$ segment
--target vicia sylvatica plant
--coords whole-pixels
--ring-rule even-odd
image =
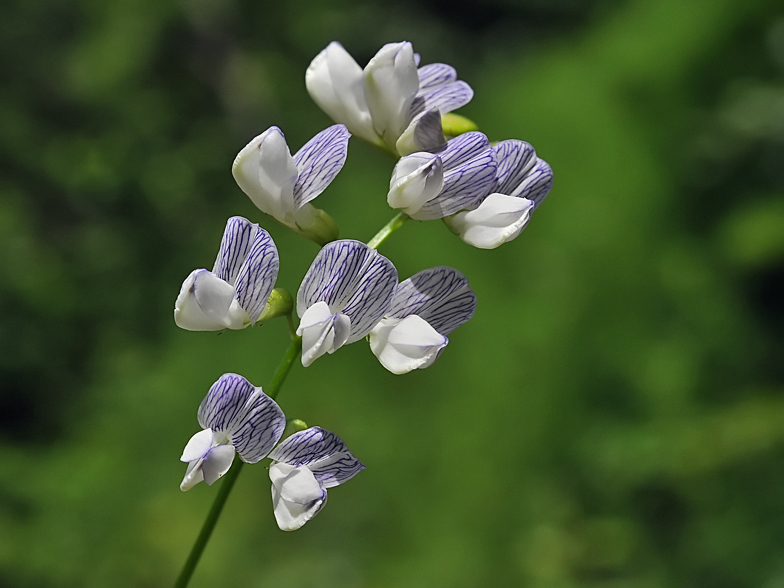
[[[272,506],[276,522],[282,531],[298,530],[326,505],[328,489],[346,482],[365,468],[336,433],[286,417],[276,400],[286,376],[298,359],[304,367],[348,344],[365,341],[382,366],[396,375],[430,367],[449,344],[448,335],[473,316],[478,301],[465,275],[450,266],[427,268],[401,281],[394,263],[376,249],[409,219],[442,220],[462,241],[475,247],[491,250],[518,237],[552,187],[553,172],[528,143],[516,139],[493,143],[469,120],[449,113],[472,100],[473,91],[448,64],[422,65],[408,42],[385,44],[363,70],[339,43],[333,42],[314,59],[305,75],[307,89],[316,104],[337,123],[315,135],[292,156],[282,130],[273,126],[252,139],[237,155],[231,171],[240,188],[264,214],[262,224],[273,219],[322,246],[294,295],[276,285],[280,260],[275,243],[261,225],[237,216],[228,219],[213,269],[196,269],[188,275],[175,302],[174,319],[178,327],[192,331],[240,329],[285,315],[292,340],[270,384],[263,390],[237,374],[224,374],[211,386],[196,415],[201,429],[186,444],[180,460],[188,464],[180,488],[185,492],[203,480],[209,486],[224,476],[212,508],[176,584],[187,585],[243,463],[254,464],[269,456]],[[386,202],[399,213],[367,243],[338,237],[338,227],[329,215],[312,204],[343,168],[351,136],[373,143],[396,158]],[[293,433],[281,441],[286,429]]]

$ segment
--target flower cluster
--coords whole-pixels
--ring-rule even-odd
[[[296,530],[317,514],[327,501],[326,489],[343,483],[366,467],[352,455],[338,435],[318,427],[313,427],[292,435],[275,448],[284,431],[286,423],[285,415],[276,402],[241,376],[234,374],[224,374],[213,385],[198,409],[198,421],[203,430],[193,435],[183,451],[181,461],[188,463],[185,476],[180,487],[184,492],[203,480],[210,486],[228,471],[236,453],[246,463],[255,463],[268,456],[273,459],[270,474],[274,511],[279,527],[283,530]]]
[[[444,115],[470,102],[474,91],[446,64],[421,65],[409,42],[386,44],[362,69],[339,43],[332,43],[314,59],[306,73],[306,86],[313,100],[337,123],[317,134],[292,156],[283,132],[275,126],[265,130],[238,153],[231,170],[237,184],[260,210],[301,235],[323,245],[301,282],[294,302],[288,292],[275,288],[279,266],[278,247],[261,226],[239,216],[228,219],[213,270],[197,269],[187,277],[175,302],[175,324],[189,331],[240,329],[295,310],[300,324],[290,322],[292,339],[301,351],[301,364],[306,367],[322,356],[365,338],[383,367],[397,375],[432,366],[450,341],[446,336],[473,317],[478,299],[462,272],[447,266],[425,269],[400,282],[395,265],[375,249],[380,241],[338,240],[338,227],[329,215],[311,204],[342,171],[352,134],[390,152],[396,159],[386,200],[402,219],[443,220],[465,243],[488,250],[517,238],[552,187],[553,171],[529,143],[513,139],[494,143],[469,125],[459,133],[443,125]],[[224,374],[212,387],[197,412],[201,429],[187,444],[180,460],[189,463],[180,489],[188,490],[203,479],[209,486],[229,470],[237,453],[243,462],[255,463],[269,456],[275,519],[282,530],[295,530],[316,515],[326,503],[327,489],[347,481],[364,468],[336,434],[316,426],[300,431],[280,442],[287,420],[274,400],[240,375]]]

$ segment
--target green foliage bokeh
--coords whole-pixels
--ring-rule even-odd
[[[270,125],[280,126],[294,151],[329,122],[308,97],[302,80],[309,61],[332,40],[340,40],[363,65],[384,42],[410,40],[424,62],[449,62],[475,90],[475,100],[462,110],[492,139],[527,139],[555,169],[555,188],[520,238],[491,252],[460,243],[440,222],[408,222],[382,249],[404,277],[433,265],[451,265],[468,276],[480,302],[474,318],[450,336],[450,345],[432,368],[397,377],[384,371],[362,341],[293,371],[278,400],[288,415],[338,432],[368,468],[349,483],[330,491],[327,508],[297,533],[280,533],[273,519],[265,466],[245,468],[191,584],[260,587],[604,586],[737,588],[784,586],[784,42],[784,13],[774,0],[540,1],[358,3],[308,0],[270,5],[239,0],[132,1],[7,2],[0,7],[0,363],[0,585],[11,587],[171,586],[216,492],[203,484],[183,495],[180,450],[197,429],[196,408],[211,384],[223,372],[238,372],[262,387],[269,381],[288,339],[283,320],[239,332],[193,333],[177,330],[170,315],[179,286],[192,268],[211,267],[227,216],[242,215],[269,229],[281,253],[280,285],[294,292],[318,249],[259,212],[235,185],[229,170],[235,152]],[[393,161],[354,138],[345,168],[316,204],[334,216],[344,237],[367,241],[393,214],[384,201]]]

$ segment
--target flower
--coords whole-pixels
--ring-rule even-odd
[[[553,180],[553,173],[548,163],[537,157],[534,148],[528,143],[517,140],[506,140],[492,146],[498,162],[497,176],[491,192],[478,202],[468,206],[464,210],[444,219],[447,225],[467,243],[479,248],[492,249],[517,237],[529,222],[531,214],[541,203],[552,188]]]
[[[477,299],[465,276],[454,268],[442,266],[421,271],[403,282],[398,286],[391,306],[383,318],[370,332],[369,339],[371,349],[385,368],[395,374],[403,374],[418,368],[423,369],[431,365],[448,343],[447,335],[472,317],[476,307]]]
[[[367,467],[354,457],[340,437],[329,431],[319,427],[311,427],[287,438],[268,455],[273,461],[268,472],[272,483],[272,494],[274,513],[278,525],[281,530],[290,531],[300,528],[323,508],[327,500],[327,489],[342,484]]]
[[[479,132],[468,132],[448,141],[445,146],[432,152],[418,152],[400,158],[393,171],[387,201],[394,208],[398,208],[413,218],[419,220],[431,220],[445,217],[479,203],[493,185],[497,171],[496,155],[486,136]]]
[[[397,282],[397,272],[393,264],[385,257],[361,242],[352,240],[340,240],[328,244],[321,249],[302,281],[297,296],[297,313],[301,320],[296,332],[303,338],[302,364],[306,366],[325,353],[332,353],[345,344],[357,341],[364,338],[389,309]]]
[[[239,186],[259,209],[300,234],[321,244],[337,238],[337,227],[328,215],[310,204],[334,179],[345,163],[350,134],[344,125],[338,124],[330,127],[316,135],[292,157],[282,131],[274,126],[252,140],[237,156],[232,166],[232,173]]]
[[[282,436],[285,425],[285,415],[276,403],[262,391],[261,387],[255,387],[243,377],[236,374],[226,373],[213,384],[198,410],[198,421],[203,430],[197,433],[189,440],[180,459],[189,464],[180,487],[185,492],[202,480],[211,485],[229,470],[236,452],[245,463],[256,463],[266,456]]]
[[[315,103],[335,121],[345,124],[353,134],[379,146],[385,146],[396,155],[431,149],[444,143],[441,116],[468,103],[473,96],[473,90],[465,82],[457,80],[457,74],[451,66],[435,63],[417,69],[418,59],[409,42],[385,44],[363,70],[338,42],[331,42],[311,63],[306,73],[306,86]]]
[[[269,234],[263,229],[242,217],[232,217],[227,222],[220,248],[213,270],[199,269],[193,271],[185,280],[175,303],[174,318],[177,325],[184,329],[194,331],[207,331],[227,329],[241,329],[257,321],[263,310],[277,279],[279,264],[277,248]]]

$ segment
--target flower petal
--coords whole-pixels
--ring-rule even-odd
[[[203,472],[201,467],[202,463],[202,459],[191,461],[187,466],[185,475],[180,485],[181,491],[186,491],[190,489],[200,482],[204,480]]]
[[[536,154],[533,146],[526,142],[518,140],[504,140],[492,146],[498,163],[496,182],[491,192],[512,195],[516,188],[530,171],[536,160]]]
[[[547,162],[538,158],[531,171],[512,193],[513,196],[530,200],[534,202],[534,210],[541,204],[552,188],[553,182],[553,173],[551,168]]]
[[[228,436],[243,462],[256,463],[268,455],[272,448],[276,445],[283,433],[286,425],[286,416],[275,401],[264,393],[260,387],[256,387],[254,392],[246,402],[246,409],[242,419],[242,424]]]
[[[424,203],[438,195],[443,187],[443,171],[441,159],[437,156],[429,153],[420,152],[401,158],[398,162],[393,171],[387,198],[388,204],[393,208],[400,209],[408,215],[416,213]]]
[[[417,70],[419,81],[419,91],[421,92],[453,82],[457,79],[457,75],[456,71],[453,67],[446,64],[438,63],[433,63],[421,67]]]
[[[286,439],[270,453],[270,458],[275,461],[288,464],[295,467],[307,466],[324,488],[334,487],[350,479],[366,467],[360,461],[355,458],[341,438],[332,432],[320,427],[312,427],[303,431],[298,432]]]
[[[270,478],[284,500],[298,504],[306,505],[323,497],[323,489],[309,468],[305,466],[298,467],[284,463],[273,463],[270,467]]]
[[[431,220],[444,217],[465,209],[469,209],[479,204],[495,182],[497,167],[495,153],[484,135],[477,132],[469,132],[450,140],[445,150],[439,153],[444,165],[444,188],[438,196],[425,203],[422,208],[410,216],[418,220]]]
[[[298,178],[293,193],[294,201],[297,207],[313,200],[330,184],[342,168],[345,162],[350,134],[344,125],[338,124],[332,126],[317,134],[296,153],[293,158],[299,172]]]
[[[245,313],[234,300],[235,288],[205,269],[200,269],[192,272],[184,282],[175,304],[174,318],[177,325],[186,330],[197,331],[222,330],[226,328],[240,329],[245,326]]]
[[[302,355],[301,359],[303,366],[307,367],[316,359],[328,352],[332,353],[336,350],[335,344],[335,323],[336,315],[332,313],[327,303],[323,301],[319,301],[305,311],[295,334],[302,336]]]
[[[421,112],[427,110],[437,109],[443,114],[448,113],[470,102],[473,97],[473,90],[466,82],[460,81],[456,81],[451,83],[429,89],[425,91],[420,91],[412,105],[411,115],[415,116]]]
[[[488,139],[483,133],[476,131],[472,131],[463,134],[448,141],[442,150],[436,151],[442,160],[446,170],[454,169],[473,160],[485,154],[487,150],[492,148]]]
[[[517,237],[527,224],[534,206],[534,202],[523,198],[494,193],[489,195],[476,210],[461,212],[451,217],[444,219],[447,225],[467,243],[476,247],[484,249],[493,249]]]
[[[191,462],[199,459],[205,456],[212,446],[213,442],[213,433],[211,429],[207,428],[193,435],[184,448],[180,461],[187,462]]]
[[[297,313],[302,318],[305,311],[318,302],[326,302],[332,314],[343,313],[351,319],[351,332],[346,343],[351,343],[364,337],[383,316],[390,304],[397,281],[397,271],[389,260],[362,242],[351,240],[337,240],[324,246],[315,259],[304,278],[297,294]]]
[[[397,375],[407,373],[415,369],[427,367],[432,364],[448,343],[448,339],[433,328],[427,321],[416,315],[411,315],[403,319],[386,318],[374,327],[369,336],[370,347],[372,351],[386,369]]]
[[[276,463],[270,466],[269,474],[272,482],[272,495],[274,514],[280,530],[291,531],[298,529],[315,516],[325,506],[327,499],[327,494],[307,467],[298,468],[285,464]]]
[[[429,323],[432,328],[442,335],[446,335],[469,320],[473,316],[477,303],[476,295],[469,285],[468,279],[456,269],[446,266],[439,266],[421,271],[399,284],[391,307],[386,316],[401,319],[416,314]]]
[[[305,80],[307,89],[314,102],[335,122],[345,124],[351,132],[359,137],[376,144],[381,142],[374,129],[364,94],[362,69],[345,49],[338,42],[332,42],[312,61],[306,72]]]
[[[406,155],[414,152],[435,150],[444,145],[446,141],[444,136],[441,119],[441,112],[436,108],[425,111],[414,117],[409,125],[396,142],[396,149],[400,155]]]
[[[234,285],[238,274],[257,233],[259,226],[242,217],[230,217],[227,222],[222,239],[219,252],[213,268],[212,273],[229,284]]]
[[[281,130],[273,126],[250,142],[237,156],[232,166],[232,173],[241,189],[247,194],[259,209],[287,225],[287,216],[292,214],[296,207],[293,198],[293,189],[298,176],[298,171]]]
[[[365,68],[363,74],[365,96],[375,130],[390,147],[394,147],[396,141],[406,128],[411,120],[410,107],[419,88],[419,81],[412,46],[407,42],[388,44],[382,47]]]
[[[237,277],[236,286],[236,298],[238,303],[247,314],[252,325],[257,321],[263,310],[277,279],[279,268],[279,255],[274,242],[267,231],[259,227]]]
[[[201,469],[203,473],[204,481],[209,485],[211,485],[226,473],[232,464],[235,454],[235,448],[231,445],[220,445],[211,449],[201,465]]]

